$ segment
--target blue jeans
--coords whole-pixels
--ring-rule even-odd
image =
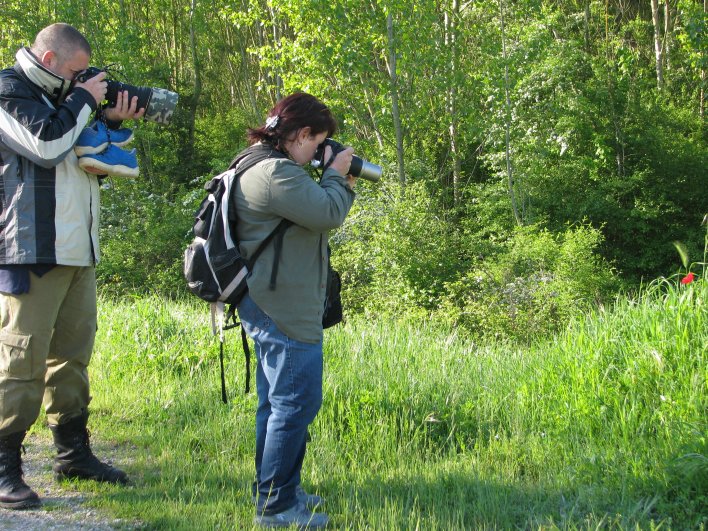
[[[271,515],[287,510],[296,504],[295,487],[300,484],[300,473],[305,453],[308,426],[314,419],[322,404],[322,383],[323,359],[322,342],[314,344],[297,341],[282,333],[268,315],[263,312],[247,294],[238,306],[238,313],[246,333],[254,340],[257,359],[256,381],[258,398],[258,407],[256,415],[256,480],[254,492],[257,496],[257,514]]]

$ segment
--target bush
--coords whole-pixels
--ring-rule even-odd
[[[446,293],[436,314],[440,318],[462,327],[481,337],[504,337],[527,340],[555,331],[575,315],[608,298],[617,290],[618,284],[612,267],[599,257],[596,250],[602,243],[601,233],[586,224],[569,228],[562,234],[556,235],[535,226],[517,228],[508,242],[503,245],[499,253],[480,260],[458,279],[446,285]]]
[[[343,279],[343,302],[348,311],[394,315],[426,315],[436,308],[439,300],[445,291],[445,283],[457,276],[461,263],[456,244],[457,234],[450,228],[454,225],[441,214],[435,197],[426,190],[423,183],[410,183],[403,192],[394,184],[383,184],[377,196],[362,189],[352,212],[342,228],[332,239],[334,249],[333,258],[334,266],[341,271]]]
[[[102,252],[102,258],[97,267],[97,279],[100,290],[107,294],[117,295],[154,293],[176,296],[186,293],[182,272],[183,253],[190,239],[197,192],[201,196],[201,188],[172,202],[161,195],[142,190],[132,183],[117,182],[111,191],[104,191],[102,196],[103,206],[100,232]]]

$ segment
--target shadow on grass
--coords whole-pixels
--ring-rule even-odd
[[[658,495],[629,499],[618,490],[592,485],[571,486],[561,490],[534,485],[513,485],[476,478],[472,473],[445,471],[436,476],[426,470],[425,477],[410,475],[399,478],[388,477],[373,469],[369,476],[359,473],[357,482],[345,483],[338,477],[327,478],[316,485],[304,485],[325,497],[332,529],[581,529],[595,528],[612,529],[648,528],[663,524],[682,526],[680,521],[667,519],[661,512],[663,499]],[[207,463],[199,469],[176,460],[166,460],[161,466],[147,465],[142,476],[134,474],[136,486],[126,489],[110,489],[101,493],[95,501],[126,521],[141,521],[140,529],[198,530],[203,529],[252,529],[254,512],[250,499],[251,470],[198,473],[209,468]],[[126,525],[121,528],[137,528]]]
[[[571,489],[567,492],[533,486],[514,486],[498,482],[477,479],[467,474],[445,472],[433,480],[419,478],[403,479],[390,479],[374,476],[360,484],[342,485],[330,480],[320,484],[320,492],[335,503],[327,506],[335,528],[342,529],[526,529],[578,529],[599,528],[610,529],[649,528],[652,521],[660,521],[655,512],[656,498],[642,498],[630,503],[622,510],[615,504],[620,493],[608,493],[608,498],[601,502],[596,499],[589,499],[583,488]],[[328,493],[336,493],[334,500]]]

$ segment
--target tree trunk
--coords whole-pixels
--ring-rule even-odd
[[[383,137],[378,127],[373,110],[371,103],[371,99],[365,83],[363,77],[359,76],[360,81],[360,85],[363,91],[365,98],[365,104],[369,118],[371,122],[372,126],[377,142],[379,149],[383,151],[384,145]]]
[[[455,206],[459,205],[461,198],[461,156],[459,152],[457,97],[458,49],[456,22],[459,16],[459,5],[457,0],[452,0],[451,10],[445,12],[445,44],[451,55],[447,97],[447,102],[449,118],[449,125],[450,147],[452,158],[453,188],[453,199]]]
[[[673,29],[673,20],[670,0],[665,0],[664,48],[664,53],[665,75],[668,75],[670,80],[671,64],[671,53],[670,55]]]
[[[503,6],[503,1],[499,0],[500,19],[501,25],[502,51],[504,66],[505,111],[505,151],[508,191],[512,210],[515,221],[518,225],[522,225],[522,221],[519,212],[515,190],[515,184],[512,169],[510,151],[510,129],[511,109],[509,89],[508,60],[506,50],[506,41]]]
[[[700,77],[701,75],[701,84],[699,100],[699,113],[701,118],[705,120],[705,99],[706,91],[707,73],[705,67],[702,67]],[[708,13],[708,0],[704,0],[703,6],[704,14]],[[703,54],[704,58],[708,56],[708,52],[704,49]]]
[[[406,182],[403,143],[403,138],[398,99],[398,86],[396,70],[396,53],[392,15],[389,13],[387,17],[387,29],[389,52],[389,60],[388,65],[391,89],[392,107],[392,114],[396,140],[396,147],[399,178],[400,183],[404,186]]]
[[[279,42],[281,33],[277,21],[275,10],[272,3],[269,3],[269,8],[271,17],[273,36],[273,47],[277,50],[281,49]],[[282,79],[279,73],[278,67],[277,66],[273,73],[273,77],[275,88],[275,100],[277,101],[281,99],[282,95],[282,88],[283,84]],[[276,51],[276,58],[279,64],[280,53]]]
[[[190,44],[194,74],[194,87],[193,106],[192,127],[194,124],[194,115],[200,99],[202,91],[202,85],[201,66],[197,51],[197,40],[194,21],[197,0],[192,0],[190,12]]]
[[[196,114],[199,106],[202,90],[201,67],[197,51],[198,47],[195,25],[195,15],[197,0],[191,0],[189,15],[189,43],[194,76],[193,85],[194,89],[191,97],[185,98],[182,107],[186,113],[186,138],[180,150],[180,160],[184,161],[183,167],[185,171],[181,173],[181,180],[185,181],[189,178],[191,166],[195,159],[194,152],[195,134]]]
[[[590,0],[586,0],[585,4],[584,17],[584,39],[585,51],[588,52],[590,51],[590,23],[591,17]]]
[[[652,17],[654,32],[654,44],[657,81],[657,87],[660,91],[664,85],[663,72],[663,55],[660,20],[658,0],[651,0]]]

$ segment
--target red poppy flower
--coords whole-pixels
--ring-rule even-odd
[[[691,272],[689,272],[685,277],[680,280],[681,284],[685,284],[683,285],[689,284],[694,281],[695,277],[695,275]]]

